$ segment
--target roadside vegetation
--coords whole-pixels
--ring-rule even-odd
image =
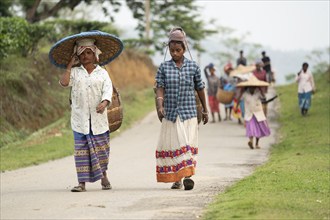
[[[203,218],[204,220],[226,219],[330,219],[330,192],[329,181],[330,177],[329,114],[330,70],[325,74],[315,74],[317,91],[313,97],[311,109],[306,118],[301,116],[297,102],[297,85],[293,84],[291,85],[278,87],[277,91],[282,94],[280,98],[281,107],[279,119],[280,127],[278,130],[278,143],[273,146],[271,152],[269,160],[267,163],[257,168],[255,172],[250,176],[230,187],[225,193],[218,195],[214,202],[208,206]]]
[[[0,75],[0,154],[0,171],[11,170],[63,157],[73,153],[73,140],[70,122],[69,89],[64,89],[57,83],[63,71],[49,63],[48,55],[51,45],[62,37],[83,31],[96,29],[116,34],[119,32],[111,24],[102,22],[68,21],[60,20],[54,23],[50,22],[42,24],[29,24],[24,19],[16,18],[0,18],[0,31],[4,36],[0,41],[0,64],[1,68]],[[114,86],[120,91],[124,110],[124,117],[122,126],[118,132],[114,132],[111,136],[115,136],[141,118],[154,107],[153,85],[156,68],[149,56],[137,49],[125,48],[122,54],[115,60],[106,66]],[[51,26],[55,24],[60,33],[56,34]]]

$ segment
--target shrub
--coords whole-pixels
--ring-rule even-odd
[[[69,35],[92,30],[99,30],[116,35],[120,34],[117,29],[107,22],[89,21],[80,20],[76,21],[58,19],[41,23],[30,24],[25,19],[17,17],[0,17],[0,60],[6,57],[10,54],[19,54],[24,57],[28,56],[29,54],[33,54],[37,51],[41,41],[45,40],[52,44],[64,37]]]
[[[30,24],[22,18],[16,17],[0,17],[0,60],[6,57],[10,54],[19,54],[25,57],[30,54],[37,50],[37,46],[41,39],[48,35],[52,35],[52,29],[50,25],[38,24]]]

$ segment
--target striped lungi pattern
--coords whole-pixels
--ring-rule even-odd
[[[156,150],[156,164],[157,182],[175,182],[180,181],[183,177],[187,177],[191,176],[195,174],[196,159],[198,152],[198,123],[196,117],[181,122],[178,116],[175,123],[164,118],[162,121],[161,131],[159,139],[158,146]]]
[[[78,180],[78,182],[94,182],[101,179],[103,176],[103,172],[107,170],[108,162],[109,164],[110,146],[110,142],[109,131],[102,134],[97,135],[93,135],[92,133],[85,135],[74,131],[74,135],[75,149],[74,155]]]

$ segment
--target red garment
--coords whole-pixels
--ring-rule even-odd
[[[265,70],[261,69],[258,71],[257,69],[253,71],[254,76],[258,79],[262,81],[268,82],[267,81],[267,77],[266,73],[267,74]],[[266,86],[262,87],[261,88],[264,94],[268,92],[267,91],[268,87]]]
[[[208,98],[210,109],[212,113],[216,112],[218,113],[220,112],[219,107],[219,102],[216,98],[215,96],[208,96]]]

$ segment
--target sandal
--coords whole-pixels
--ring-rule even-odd
[[[112,189],[112,187],[109,181],[107,184],[101,184],[102,186],[102,190],[108,190]]]
[[[103,190],[108,190],[112,189],[112,187],[107,177],[108,176],[104,176],[101,180],[102,191]]]
[[[253,144],[250,140],[248,143],[248,146],[251,148],[249,149],[254,149]]]
[[[84,187],[80,185],[76,186],[71,189],[71,192],[85,192],[86,191],[85,187]]]
[[[189,190],[193,189],[194,185],[194,181],[188,177],[184,178],[183,182],[184,188],[185,190]]]
[[[182,183],[180,182],[174,182],[172,186],[171,185],[171,189],[181,189],[182,187]]]
[[[256,148],[257,149],[261,149],[261,147],[257,145]]]

